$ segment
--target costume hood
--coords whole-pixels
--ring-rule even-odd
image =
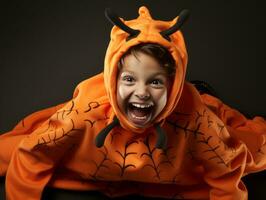
[[[125,129],[139,133],[143,132],[148,127],[142,128],[136,127],[126,119],[126,118],[121,112],[118,107],[116,96],[116,86],[118,70],[118,62],[125,52],[131,47],[141,43],[156,43],[168,49],[175,61],[176,65],[176,73],[170,94],[168,94],[168,100],[166,106],[153,122],[153,124],[162,124],[167,116],[169,116],[176,106],[180,98],[184,84],[187,62],[187,53],[183,36],[179,29],[186,18],[188,13],[186,10],[182,11],[179,16],[171,21],[166,21],[156,20],[152,18],[149,11],[146,7],[143,6],[139,8],[139,16],[135,19],[126,21],[116,16],[110,9],[106,9],[106,17],[115,25],[112,29],[111,34],[111,39],[106,54],[104,68],[104,78],[105,86],[109,99],[114,111],[114,115],[118,118],[120,125]]]

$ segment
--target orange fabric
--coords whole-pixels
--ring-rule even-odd
[[[246,174],[266,169],[266,122],[262,117],[256,117],[250,121],[237,111],[223,104],[220,100],[209,95],[200,95],[194,86],[184,81],[187,61],[186,49],[182,35],[179,31],[170,36],[171,43],[157,33],[171,26],[178,19],[168,22],[153,20],[146,7],[140,7],[139,18],[129,21],[123,21],[131,27],[142,31],[137,37],[125,42],[127,34],[115,26],[111,33],[111,40],[106,55],[104,72],[84,81],[78,85],[71,100],[64,104],[35,113],[21,121],[13,130],[0,136],[0,175],[6,175],[6,192],[8,200],[17,200],[21,199],[34,200],[41,199],[43,188],[47,185],[59,188],[79,190],[98,190],[112,197],[130,194],[178,199],[182,198],[189,199],[247,199],[247,191],[240,178]],[[120,112],[116,102],[116,83],[117,63],[119,59],[128,48],[142,42],[151,42],[158,43],[168,48],[175,60],[177,65],[175,81],[169,98],[166,107],[153,123],[160,123],[167,134],[168,139],[167,148],[163,150],[154,148],[157,135],[153,126],[143,129],[132,126]],[[102,148],[96,148],[94,141],[98,133],[112,121],[114,116],[118,117],[121,125],[114,128],[108,136]]]

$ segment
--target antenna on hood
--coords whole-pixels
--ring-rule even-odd
[[[183,24],[188,18],[190,14],[189,10],[185,9],[180,12],[179,17],[177,20],[177,21],[173,26],[166,30],[160,32],[160,33],[163,37],[169,41],[170,41],[170,37],[169,36],[179,30]]]
[[[127,41],[133,38],[137,37],[137,36],[140,32],[140,30],[136,30],[129,27],[121,21],[121,19],[110,9],[112,8],[106,8],[105,11],[105,15],[108,20],[114,25],[118,26],[120,28],[124,31],[130,34],[127,38]]]

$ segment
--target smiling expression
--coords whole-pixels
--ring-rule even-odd
[[[117,79],[117,100],[118,106],[120,110],[133,125],[137,127],[143,127],[147,125],[153,121],[163,109],[167,102],[167,94],[169,87],[169,79],[166,70],[152,57],[138,51],[137,55],[128,54],[124,59],[122,70],[121,68],[119,72]]]

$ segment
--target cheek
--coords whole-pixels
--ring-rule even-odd
[[[120,85],[118,87],[117,94],[121,100],[125,100],[129,95],[130,93],[130,88],[128,86]]]
[[[117,103],[120,108],[121,109],[123,110],[125,106],[125,102],[126,104],[125,100],[128,99],[131,93],[131,89],[132,91],[131,87],[126,86],[121,84],[118,84],[117,89]]]
[[[159,112],[163,109],[167,102],[167,88],[165,88],[165,89],[157,91],[154,91],[154,92],[153,96],[156,101],[157,107],[159,110]]]
[[[160,100],[159,101],[162,107],[164,107],[166,105],[167,101],[167,89],[165,89],[160,95]]]

